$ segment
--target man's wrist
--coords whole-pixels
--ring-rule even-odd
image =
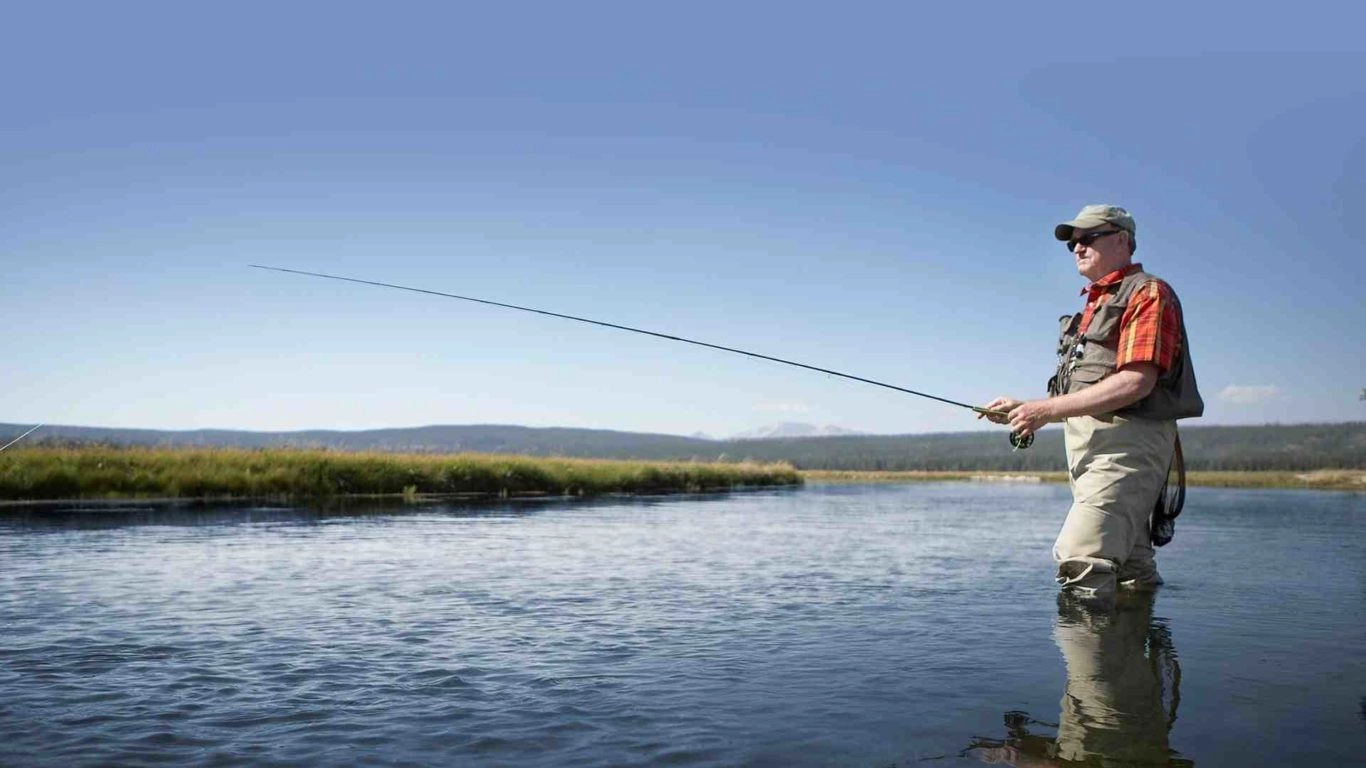
[[[1066,417],[1065,409],[1061,407],[1060,401],[1064,399],[1065,395],[1044,400],[1044,403],[1049,422],[1062,422]]]

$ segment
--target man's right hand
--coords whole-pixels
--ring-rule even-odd
[[[993,400],[982,407],[985,411],[994,411],[999,413],[978,413],[979,419],[984,417],[995,424],[1008,424],[1010,420],[1008,414],[1024,402],[1004,395]]]

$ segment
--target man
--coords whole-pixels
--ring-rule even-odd
[[[1015,433],[1031,434],[1049,422],[1063,421],[1073,502],[1053,550],[1059,585],[1083,596],[1108,599],[1118,586],[1151,589],[1162,582],[1154,562],[1150,520],[1177,450],[1176,419],[1202,415],[1204,405],[1197,389],[1180,304],[1170,287],[1131,260],[1136,246],[1136,226],[1130,213],[1117,205],[1086,205],[1073,220],[1057,225],[1055,234],[1075,257],[1078,272],[1090,282],[1081,292],[1087,299],[1082,313],[1062,317],[1057,374],[1050,380],[1048,399],[1023,401],[1001,396],[984,407],[1009,414],[988,416],[993,422],[1010,424]]]

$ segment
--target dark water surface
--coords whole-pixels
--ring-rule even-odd
[[[1067,765],[1069,760],[1144,765],[1348,765],[1366,752],[1366,494],[1193,489],[1175,541],[1158,553],[1166,585],[1152,601],[1132,600],[1103,615],[1057,600],[1048,551],[1067,504],[1066,487],[1029,485],[936,484],[901,486],[815,486],[802,490],[635,501],[349,508],[330,512],[256,509],[0,512],[0,761],[1,765],[752,765],[756,766]]]

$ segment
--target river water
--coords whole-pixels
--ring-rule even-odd
[[[804,489],[639,500],[366,506],[319,510],[250,508],[0,511],[0,765],[736,765],[759,766],[1070,765],[1327,765],[1357,764],[1366,746],[1366,494],[1193,489],[1173,543],[1158,552],[1166,587],[1099,613],[1056,598],[1048,550],[1068,501],[1065,486],[960,483],[913,485],[813,485]]]

